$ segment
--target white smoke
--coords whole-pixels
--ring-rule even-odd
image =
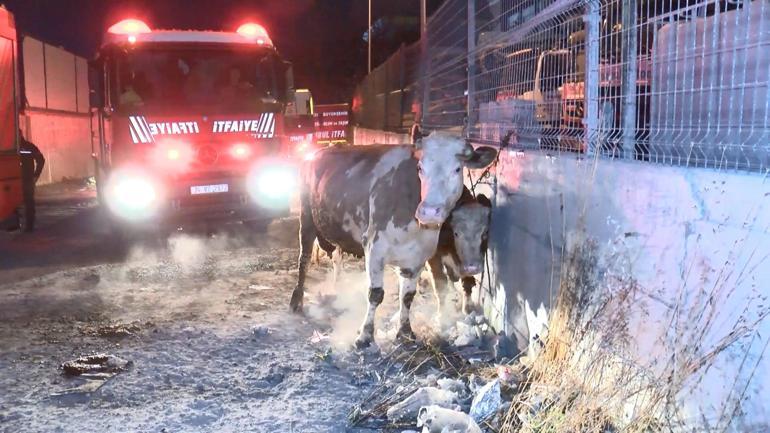
[[[347,269],[343,271],[337,283],[333,284],[331,270],[321,282],[307,284],[305,309],[309,317],[330,327],[328,334],[333,346],[339,350],[347,350],[351,348],[365,317],[368,307],[368,279],[360,263],[349,257],[345,257]],[[422,276],[410,314],[412,327],[419,337],[426,338],[438,337],[444,339],[454,338],[454,328],[458,320],[462,320],[464,316],[460,309],[462,292],[450,286],[444,295],[441,314],[437,316],[437,304],[427,271]],[[377,310],[375,321],[375,336],[378,343],[386,346],[394,342],[399,324],[398,279],[393,271],[386,269],[385,280],[385,296],[384,301]]]
[[[180,235],[169,238],[168,245],[172,261],[181,266],[184,271],[188,272],[197,268],[204,264],[207,257],[208,252],[211,248],[216,246],[212,240],[186,235]]]

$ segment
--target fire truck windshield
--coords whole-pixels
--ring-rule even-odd
[[[273,53],[262,49],[235,50],[217,49],[168,49],[159,47],[133,50],[119,55],[116,61],[116,78],[113,96],[119,111],[143,111],[174,112],[204,109],[213,112],[273,111],[269,106],[277,104],[281,97],[280,79],[276,76],[277,60]]]

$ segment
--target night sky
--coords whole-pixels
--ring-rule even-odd
[[[153,28],[231,30],[249,19],[265,25],[279,51],[288,60],[294,63],[296,87],[310,87],[318,103],[348,102],[354,87],[366,74],[366,45],[362,38],[367,26],[367,0],[75,0],[0,0],[15,14],[19,31],[89,58],[93,57],[103,34],[112,23],[131,16],[145,20]],[[390,16],[419,16],[419,0],[373,0],[373,19]],[[389,41],[374,42],[375,64],[383,60],[401,43],[415,39],[416,33],[393,35]],[[431,0],[429,6],[429,13],[441,0]]]

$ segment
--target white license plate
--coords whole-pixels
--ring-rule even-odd
[[[192,195],[207,194],[228,192],[229,188],[228,184],[217,184],[215,185],[211,185],[191,186],[190,191]]]

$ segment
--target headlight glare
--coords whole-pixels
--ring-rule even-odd
[[[297,172],[296,168],[283,162],[274,162],[270,163],[262,163],[252,169],[248,181],[248,189],[253,199],[263,206],[270,207],[284,207],[288,206],[289,201],[296,190],[297,184]]]
[[[150,177],[141,172],[126,171],[115,172],[109,180],[106,191],[107,204],[112,212],[125,219],[134,220],[146,219],[155,213],[159,200],[159,193],[157,185]]]

